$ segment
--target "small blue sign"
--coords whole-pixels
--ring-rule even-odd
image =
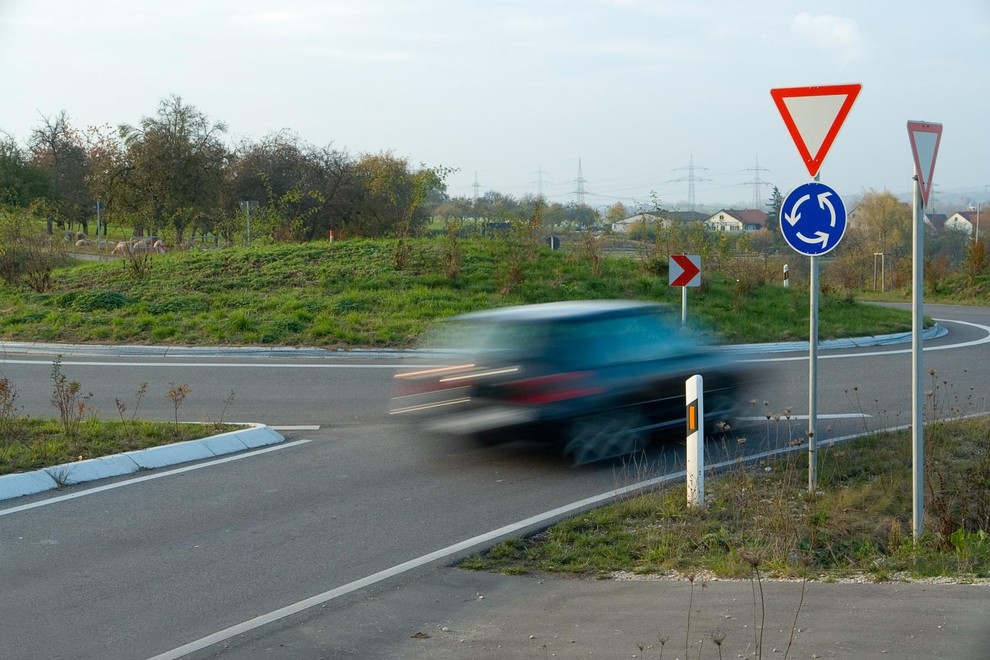
[[[834,190],[827,186],[818,182],[810,182],[799,186],[786,195],[780,210],[780,227],[785,240],[796,252],[809,256],[815,256],[824,254],[835,248],[843,238],[847,224],[846,210],[842,201]]]

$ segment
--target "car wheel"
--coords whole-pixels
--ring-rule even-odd
[[[648,443],[650,434],[646,419],[638,410],[629,409],[614,411],[577,419],[570,423],[565,432],[562,455],[566,463],[572,467],[642,451]]]

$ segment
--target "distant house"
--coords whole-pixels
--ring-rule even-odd
[[[748,232],[757,231],[766,227],[768,215],[764,212],[756,209],[723,209],[706,219],[705,223],[708,230],[719,232]]]
[[[977,210],[975,211],[962,211],[954,213],[946,219],[944,226],[948,229],[954,229],[958,231],[963,231],[972,236],[979,222],[979,229],[985,232],[987,230],[982,225],[987,223],[986,214]]]
[[[948,218],[945,214],[937,213],[933,213],[931,214],[925,214],[924,221],[934,228],[941,229],[946,227]]]
[[[699,212],[689,211],[658,211],[639,213],[611,224],[611,228],[614,233],[621,234],[627,234],[635,227],[641,225],[660,227],[668,227],[677,223],[703,222],[709,219],[707,215]]]

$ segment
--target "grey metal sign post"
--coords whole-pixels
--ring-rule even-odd
[[[917,542],[923,534],[924,512],[924,430],[923,409],[924,403],[922,337],[923,329],[924,213],[924,207],[927,203],[943,125],[933,123],[909,121],[907,125],[916,171],[913,195],[913,233],[912,350],[912,407],[913,517],[913,538]]]

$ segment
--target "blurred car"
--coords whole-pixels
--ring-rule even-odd
[[[710,420],[727,419],[735,408],[737,391],[742,383],[742,371],[712,347],[692,338],[682,327],[666,320],[665,306],[646,302],[624,301],[573,301],[500,308],[457,316],[442,323],[425,339],[426,355],[431,357],[429,366],[398,372],[390,413],[416,417],[431,431],[473,436],[487,443],[520,438],[557,442],[567,464],[578,465],[644,450],[654,430],[685,424],[685,379],[696,374],[703,375],[705,418]]]

